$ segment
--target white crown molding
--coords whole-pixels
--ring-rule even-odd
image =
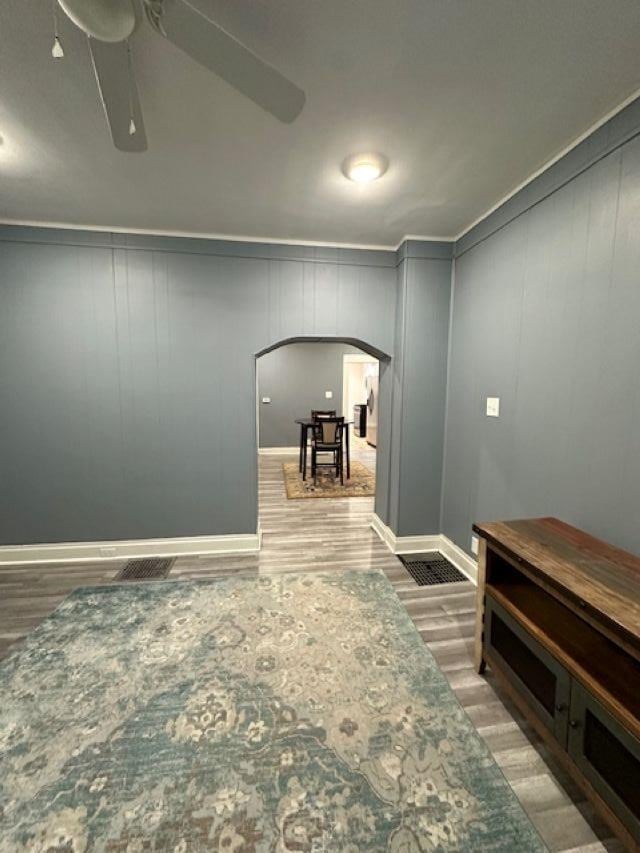
[[[454,243],[456,238],[451,236],[435,236],[423,235],[406,234],[403,237],[395,248],[396,250],[405,242],[410,240],[412,241],[437,242]]]
[[[147,236],[214,240],[234,242],[326,248],[395,252],[408,240],[427,242],[454,242],[455,238],[451,237],[416,235],[404,235],[396,245],[303,240],[228,234],[221,233],[173,230],[163,230],[64,222],[34,220],[0,219],[0,226],[9,226],[60,229]]]
[[[455,243],[488,217],[516,194],[560,160],[592,134],[640,96],[640,87],[619,104],[594,123],[556,154],[460,231],[457,235],[451,236],[419,235],[405,234],[396,245],[304,240],[207,232],[135,228],[118,226],[32,220],[0,219],[0,225],[77,230],[155,236],[218,240],[222,241],[267,244],[378,251],[397,251],[403,243],[410,240],[417,241]]]
[[[581,143],[633,102],[640,97],[640,87],[618,105],[593,124],[585,131],[573,140],[558,153],[548,160],[540,167],[488,209],[464,228],[452,241],[456,242],[459,240],[503,205],[538,177],[545,172],[569,153]]]
[[[166,237],[215,240],[234,242],[328,248],[380,251],[396,251],[406,238],[402,239],[398,245],[372,244],[288,239],[257,236],[227,234],[215,232],[206,232],[150,229],[116,226],[32,220],[1,219],[0,225],[41,228],[66,229],[70,230]],[[423,239],[441,239],[439,238],[419,238]]]
[[[262,447],[258,449],[259,455],[264,456],[295,455],[299,454],[299,446],[294,446],[292,447]]]
[[[371,527],[387,546],[391,552],[397,555],[401,554],[420,553],[434,551],[440,552],[473,583],[477,584],[477,563],[447,537],[442,534],[433,534],[399,537],[374,513],[371,520]]]
[[[11,546],[0,546],[0,566],[14,566],[49,563],[107,562],[146,557],[166,557],[218,555],[242,553],[256,553],[261,549],[262,533],[259,526],[255,534],[225,535],[150,539],[60,543]]]

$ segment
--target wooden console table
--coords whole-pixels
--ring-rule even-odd
[[[479,673],[488,664],[499,682],[628,848],[640,852],[640,559],[551,517],[473,525],[480,538],[475,658]]]

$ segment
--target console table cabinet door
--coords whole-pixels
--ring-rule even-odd
[[[633,736],[610,715],[577,681],[572,681],[568,748],[570,756],[594,788],[628,828],[631,834],[640,842],[640,741]]]
[[[537,715],[564,748],[567,743],[567,737],[571,679],[566,669],[550,654],[509,614],[488,594],[486,598],[485,625],[485,646],[488,658],[495,660],[518,686],[522,694]]]

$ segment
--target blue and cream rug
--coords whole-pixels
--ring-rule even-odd
[[[197,851],[309,851],[399,851],[539,851],[543,846],[489,752],[464,713],[385,577],[380,573],[286,574],[273,577],[148,584],[78,589],[0,666],[0,849],[3,853],[105,851],[193,853]]]

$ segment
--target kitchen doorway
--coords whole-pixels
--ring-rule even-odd
[[[350,353],[343,356],[343,382],[342,403],[343,411],[353,422],[353,434],[355,440],[360,439],[365,442],[371,448],[376,448],[378,443],[378,410],[379,388],[379,362],[374,357],[364,353]]]

